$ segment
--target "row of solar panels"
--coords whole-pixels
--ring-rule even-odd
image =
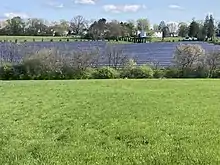
[[[125,54],[131,58],[135,58],[136,59],[138,64],[143,64],[149,62],[154,62],[159,64],[163,66],[168,66],[172,63],[171,62],[176,46],[181,43],[171,43],[167,42],[169,43],[156,43],[134,44],[120,44],[112,45],[117,48],[122,49]],[[102,53],[106,51],[106,43],[104,42],[65,42],[67,43],[59,42],[53,42],[55,43],[47,42],[31,42],[33,43],[28,43],[17,45],[11,45],[11,43],[0,43],[0,57],[5,58],[13,56],[16,57],[16,55],[18,56],[22,56],[22,54],[26,53],[27,50],[34,52],[38,51],[43,48],[51,48],[55,47],[61,51],[69,51],[82,50],[86,50],[90,51],[94,48],[98,48],[100,49]],[[211,51],[214,49],[220,49],[220,46],[215,46],[215,45],[203,42],[194,42],[193,44],[198,44],[202,46],[206,51]],[[106,61],[102,61],[103,64]],[[182,43],[186,43],[188,42],[184,42]],[[189,43],[192,44],[191,42]]]

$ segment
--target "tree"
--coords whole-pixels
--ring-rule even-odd
[[[217,35],[220,36],[220,21],[217,26]]]
[[[25,25],[24,20],[20,17],[15,17],[11,19],[9,19],[7,20],[7,24],[5,28],[6,28],[7,33],[10,35],[24,35],[24,31]]]
[[[176,67],[180,69],[183,75],[184,75],[184,71],[188,70],[186,69],[191,69],[196,68],[200,65],[203,58],[205,54],[205,50],[199,45],[187,44],[179,44],[176,49],[174,54],[174,58],[173,61],[176,66]]]
[[[33,18],[31,18],[27,20],[25,30],[25,34],[28,35],[45,35],[47,32],[47,28],[48,28],[45,24],[45,22],[41,19]]]
[[[161,21],[158,28],[161,32],[163,28],[164,30],[164,26],[165,28],[167,26],[165,22],[166,21]]]
[[[198,37],[199,29],[199,24],[194,20],[193,20],[190,25],[189,28],[189,35],[188,33],[189,37],[196,37],[197,38]]]
[[[167,26],[171,35],[174,37],[175,33],[177,33],[178,29],[178,27],[177,23],[173,22],[169,23],[168,22]]]
[[[164,26],[162,30],[162,39],[163,41],[165,37],[169,36],[169,32],[170,34],[169,29],[167,26]]]
[[[209,21],[209,15],[207,15],[205,19],[204,24],[201,30],[202,30],[202,35],[205,37],[203,38],[207,38],[208,33]]]
[[[94,21],[91,25],[88,30],[88,34],[87,35],[90,39],[90,37],[95,40],[99,39],[103,39],[105,38],[105,34],[107,29],[106,22],[108,21],[104,18],[100,19],[98,21]]]
[[[155,31],[159,31],[159,25],[158,24],[154,24],[153,27],[154,32]]]
[[[107,38],[108,38],[116,39],[117,41],[118,37],[120,37],[122,34],[122,28],[121,24],[118,23],[120,22],[115,21],[111,21],[111,22],[107,24],[108,33],[107,34]]]
[[[208,26],[207,31],[208,29],[207,33],[207,37],[210,38],[211,38],[211,41],[213,39],[215,32],[214,19],[212,15],[210,15],[210,20],[209,18]]]
[[[135,34],[135,26],[134,21],[130,20],[124,23],[124,24],[126,28],[127,34],[128,32],[128,37],[133,37]]]
[[[109,66],[114,68],[117,69],[120,67],[125,65],[128,61],[128,56],[123,52],[123,48],[122,50],[121,48],[109,45],[108,44],[105,50],[106,50],[105,54],[106,52],[105,57],[107,58],[108,64]]]
[[[71,20],[70,25],[70,27],[75,35],[80,35],[82,34],[85,27],[86,21],[84,17],[79,15],[75,17]]]
[[[186,23],[183,22],[179,24],[178,35],[179,36],[183,37],[187,37],[188,35],[188,27]]]
[[[144,30],[142,31],[148,32],[150,28],[150,24],[148,19],[138,19],[137,22],[137,29],[141,31]]]
[[[213,77],[214,71],[218,68],[220,68],[220,52],[219,50],[215,50],[212,52],[207,53],[206,59],[205,63],[206,61],[206,66],[208,67],[209,71],[209,76],[210,78]]]
[[[63,36],[63,35],[66,36],[68,35],[70,29],[70,25],[68,21],[62,20],[59,21],[61,22],[55,22],[54,26],[53,24],[53,29],[56,33],[56,35]]]

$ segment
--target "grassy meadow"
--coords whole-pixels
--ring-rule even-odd
[[[220,80],[86,80],[80,81],[0,81],[0,164],[21,165],[27,164],[52,165],[82,164],[119,165],[139,164],[148,165],[152,164],[159,165],[163,165],[170,164],[174,165],[181,164],[197,165],[220,164],[220,101]]]
[[[88,41],[84,39],[78,39],[71,37],[64,37],[54,36],[56,37],[50,36],[0,36],[0,41],[15,42],[16,39],[18,43],[19,42],[25,42],[23,41],[30,42],[42,42],[42,39],[44,42],[48,42],[52,40],[55,42],[61,42],[59,41],[66,42],[68,39],[71,43],[71,41]],[[179,42],[177,41],[184,39],[181,37],[168,37],[164,39],[164,42],[170,42],[168,41],[175,42]],[[117,41],[109,41],[109,43],[113,43],[123,44],[132,43],[134,42],[121,41],[115,42]],[[151,41],[152,42],[160,42],[162,41],[161,38],[159,38],[153,37]]]
[[[77,40],[71,37],[58,37],[54,36],[56,37],[50,36],[0,36],[0,40],[2,41],[6,40],[4,41],[11,42],[9,41],[14,42],[15,42],[16,38],[18,42],[25,42],[23,41],[29,42],[33,42],[33,40],[36,42],[42,42],[42,38],[43,40],[43,41],[47,42],[51,41],[51,38],[54,42],[63,41],[67,41],[68,38],[70,42],[71,41],[73,41]]]

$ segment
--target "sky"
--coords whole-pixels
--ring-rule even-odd
[[[0,19],[10,18],[14,16],[20,16],[23,18],[43,18],[51,21],[64,19],[69,20],[77,15],[81,15],[90,20],[93,19],[105,18],[108,20],[121,20],[119,21],[135,20],[141,18],[148,18],[151,24],[158,23],[162,20],[167,21],[165,22],[176,21],[174,22],[190,21],[194,18],[200,20],[204,19],[207,14],[211,13],[216,20],[220,20],[220,0],[184,0],[180,1],[176,0],[1,0],[0,11]]]

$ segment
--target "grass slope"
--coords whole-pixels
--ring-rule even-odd
[[[219,136],[220,132],[220,113],[219,109],[220,105],[220,80],[96,80],[84,81],[30,81],[0,82],[0,164],[14,164],[18,165],[31,164],[50,165],[83,164],[127,164],[173,164],[205,164],[220,164],[220,140]]]
[[[51,40],[51,39],[55,42],[59,42],[61,40],[62,42],[66,42],[68,38],[70,42],[71,41],[86,41],[84,42],[88,41],[84,39],[77,39],[70,37],[63,37],[55,36],[57,37],[49,36],[17,36],[0,36],[0,41],[4,42],[2,41],[6,40],[7,41],[15,42],[16,39],[19,42],[24,42],[25,39],[28,42],[33,42],[33,38],[35,41],[36,42],[42,42],[42,38],[44,42],[47,42]],[[177,41],[184,39],[181,37],[168,37],[164,39],[164,42],[168,42],[169,41],[173,42],[174,39],[174,42],[179,42]],[[110,41],[109,43],[118,44],[130,44],[134,42],[118,41],[119,42],[114,41]],[[152,42],[162,42],[161,38],[152,37]]]

